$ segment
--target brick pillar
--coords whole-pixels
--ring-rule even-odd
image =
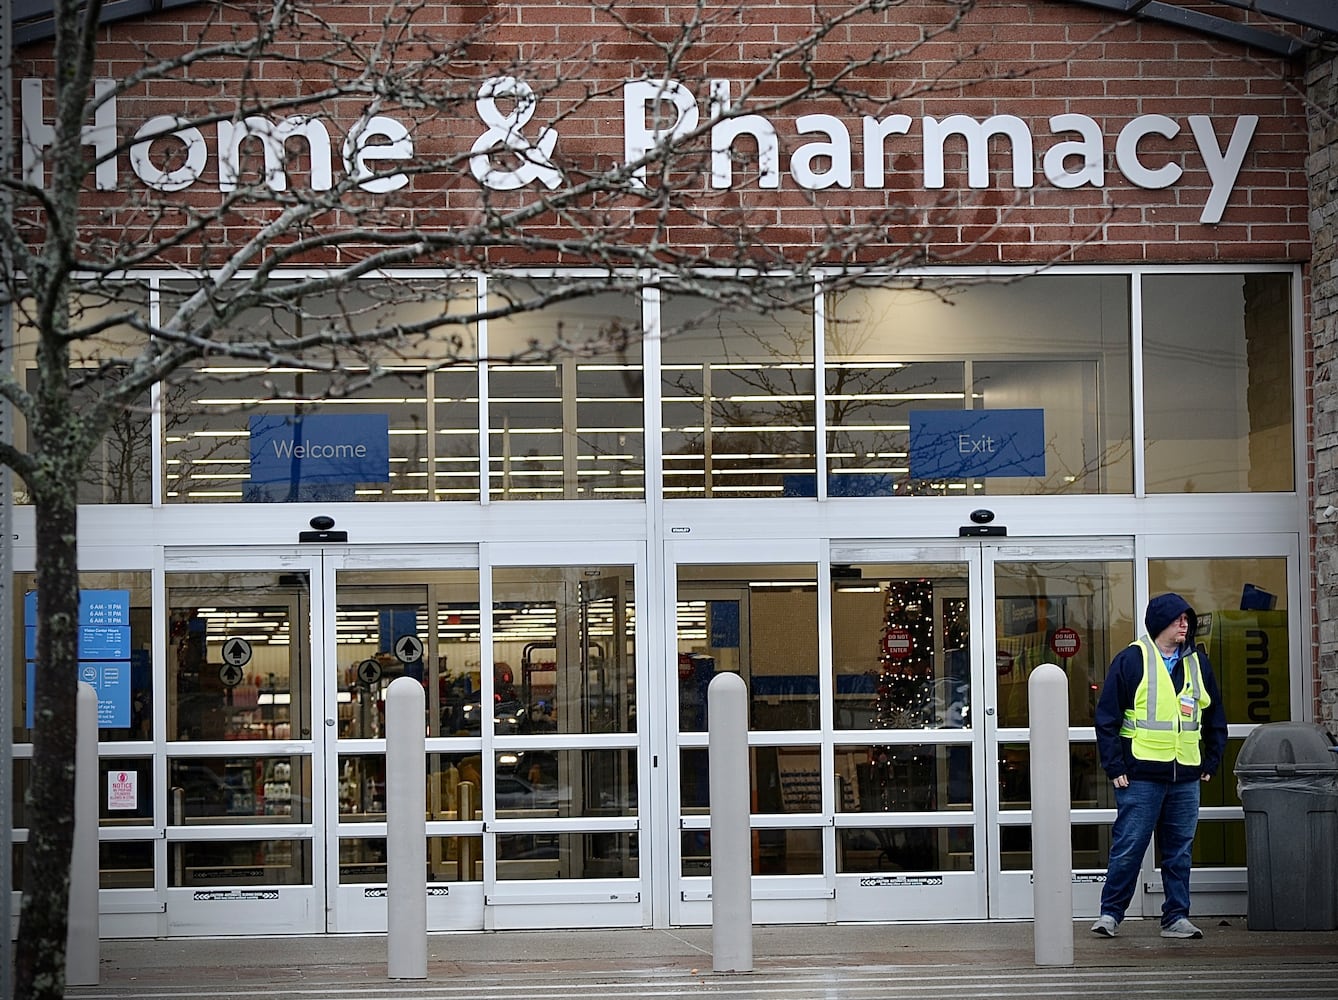
[[[1308,174],[1312,241],[1310,325],[1314,355],[1313,397],[1316,524],[1315,548],[1317,597],[1319,688],[1319,721],[1329,732],[1338,734],[1338,511],[1327,513],[1338,506],[1338,256],[1334,255],[1338,238],[1338,111],[1338,57],[1331,51],[1310,54],[1306,79],[1309,134]]]

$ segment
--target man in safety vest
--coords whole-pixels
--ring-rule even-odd
[[[1162,938],[1202,938],[1202,933],[1189,919],[1192,846],[1198,819],[1201,782],[1210,780],[1220,763],[1228,737],[1220,692],[1205,651],[1194,643],[1198,617],[1182,596],[1169,592],[1152,598],[1145,613],[1146,634],[1117,654],[1110,667],[1096,707],[1095,722],[1101,765],[1114,784],[1117,808],[1100,916],[1090,930],[1101,936],[1114,937],[1138,886],[1142,861],[1155,830],[1162,856],[1161,873],[1165,893],[1161,921]]]

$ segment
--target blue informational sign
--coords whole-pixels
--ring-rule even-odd
[[[721,649],[730,648],[740,648],[740,606],[738,601],[726,600],[709,601],[709,644],[711,648]]]
[[[418,611],[416,607],[382,608],[379,613],[379,637],[378,650],[391,653],[403,664],[404,675],[422,680],[424,667],[422,642],[418,637]]]
[[[1003,410],[955,410],[911,411],[910,416],[910,475],[917,479],[1026,477],[1045,476],[1044,410],[1038,409],[1007,409]]]
[[[126,728],[130,727],[131,705],[131,672],[129,660],[125,662],[79,662],[80,679],[94,688],[98,696],[98,724],[100,728]]]
[[[296,493],[301,486],[389,482],[389,417],[384,414],[309,414],[301,416],[252,416],[249,420],[250,446],[250,480],[252,484],[286,484]]]
[[[132,685],[131,680],[130,596],[128,590],[81,590],[78,633],[79,679],[90,684],[98,693],[98,723],[100,728],[129,728],[131,720]],[[37,595],[35,591],[25,593],[25,644],[27,704],[26,725],[32,728],[35,696],[37,614]]]

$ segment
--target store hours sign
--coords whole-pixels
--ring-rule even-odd
[[[131,659],[130,598],[128,590],[80,590],[78,641],[78,679],[91,685],[97,694],[98,728],[128,728],[131,724]],[[24,612],[26,676],[26,724],[30,729],[34,724],[34,710],[37,663],[38,600],[36,590],[25,593]]]

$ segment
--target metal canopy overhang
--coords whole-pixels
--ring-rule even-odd
[[[1295,35],[1256,24],[1246,24],[1196,9],[1189,9],[1159,0],[1066,0],[1132,17],[1163,22],[1226,39],[1286,57],[1296,56],[1318,41],[1338,39],[1338,3],[1333,0],[1217,0],[1218,5],[1252,11],[1276,21],[1304,29],[1304,35]],[[49,39],[54,33],[50,0],[10,0],[14,45]],[[201,2],[197,0],[106,0],[100,13],[102,23],[118,21]]]
[[[12,17],[12,35],[14,44],[19,45],[51,38],[54,34],[54,22],[51,15],[52,3],[48,0],[9,0]],[[200,0],[105,0],[98,20],[103,23],[115,22],[200,2]]]
[[[1306,29],[1303,35],[1293,35],[1281,30],[1270,30],[1262,24],[1246,24],[1225,17],[1156,0],[1067,0],[1071,2],[1120,13],[1132,17],[1163,22],[1226,39],[1286,57],[1297,56],[1320,41],[1338,39],[1338,4],[1331,0],[1217,0],[1218,5],[1252,11],[1278,22]]]

